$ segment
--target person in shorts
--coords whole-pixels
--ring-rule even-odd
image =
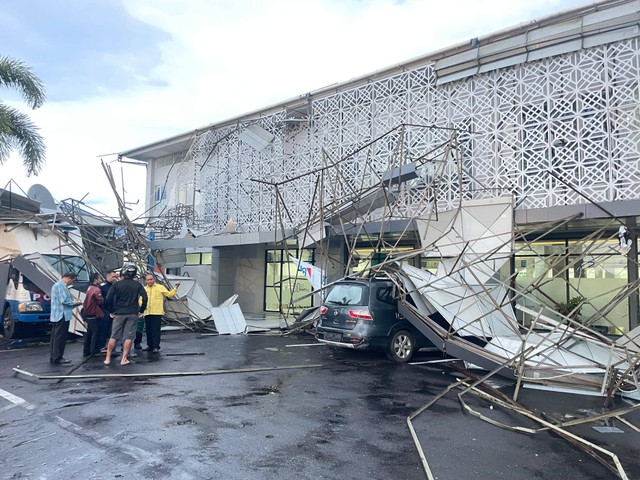
[[[100,322],[98,338],[98,342],[101,349],[106,355],[106,349],[112,328],[111,306],[103,303],[103,316]],[[99,285],[100,290],[102,295],[103,301],[107,298],[110,287],[119,280],[119,273],[116,269],[112,269],[107,272],[104,282]]]
[[[136,265],[128,264],[121,269],[121,280],[113,284],[109,290],[105,303],[113,308],[112,316],[113,320],[112,332],[107,347],[107,353],[104,363],[108,366],[111,362],[111,355],[118,341],[124,341],[124,348],[121,360],[121,365],[130,365],[129,355],[136,330],[136,325],[139,317],[146,308],[147,302],[147,296],[146,292],[140,283],[133,280],[137,273]]]

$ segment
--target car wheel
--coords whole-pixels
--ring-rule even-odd
[[[7,307],[4,312],[2,324],[2,332],[5,338],[10,339],[15,337],[16,331],[16,323],[11,314],[11,308]]]
[[[415,338],[412,333],[406,330],[400,330],[391,337],[387,354],[388,358],[393,361],[399,363],[407,362],[412,356],[415,350],[416,343],[415,342]]]

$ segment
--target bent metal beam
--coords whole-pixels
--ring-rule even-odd
[[[308,365],[297,365],[277,367],[263,367],[221,370],[198,371],[192,372],[171,372],[112,374],[95,374],[73,375],[38,375],[16,367],[12,369],[16,373],[40,380],[82,379],[117,378],[148,377],[173,377],[215,375],[237,373],[246,373],[266,371],[271,371],[295,369],[314,368],[324,367],[322,364],[310,364]]]

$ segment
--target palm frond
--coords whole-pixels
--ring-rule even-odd
[[[0,131],[0,165],[4,163],[8,158],[10,154],[11,150],[12,142],[11,138],[4,132]]]
[[[0,129],[0,164],[8,157],[8,153],[15,148],[18,150],[23,160],[23,164],[27,170],[27,175],[38,174],[43,166],[45,161],[45,152],[46,150],[42,136],[38,133],[38,129],[32,122],[29,116],[13,108],[0,104],[0,125],[5,126]]]
[[[44,84],[29,66],[19,60],[4,56],[0,58],[0,87],[16,88],[19,91],[24,99],[31,108],[37,108],[42,105],[46,97],[46,93]]]

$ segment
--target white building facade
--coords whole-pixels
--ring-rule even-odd
[[[152,247],[167,251],[177,249],[191,255],[182,270],[198,277],[215,304],[235,292],[245,312],[279,310],[291,297],[283,289],[289,266],[274,246],[276,199],[272,186],[258,181],[276,182],[317,169],[325,156],[337,161],[400,125],[433,125],[458,129],[462,161],[473,179],[467,195],[471,199],[496,193],[514,195],[517,224],[530,224],[581,212],[584,216],[562,235],[539,245],[540,251],[556,252],[613,215],[634,230],[640,203],[640,1],[603,1],[489,35],[338,85],[319,90],[246,115],[125,152],[121,156],[148,162],[147,208],[168,226],[159,232]],[[585,294],[637,278],[635,245],[630,258],[614,255],[591,272],[585,267],[578,276]],[[288,207],[287,229],[305,222],[311,205],[314,182],[304,177],[283,186],[281,194]],[[406,148],[420,154],[447,140],[447,130],[417,130],[405,136]],[[380,171],[385,170],[394,141],[376,143],[376,156],[355,155],[349,166],[354,183],[362,174],[364,162],[381,162]],[[637,294],[610,312],[621,332],[637,325]],[[453,208],[461,195],[453,166],[443,176],[450,189],[439,200],[441,208]],[[527,255],[522,254],[512,262],[522,283],[536,276],[527,266]],[[179,218],[193,230],[209,232],[193,238],[160,238],[180,230]],[[407,212],[412,209],[412,195],[407,191],[400,201]],[[219,235],[232,218],[237,234]],[[281,273],[276,285],[270,280],[276,269]],[[561,292],[559,301],[568,300],[569,292]],[[308,260],[313,261],[313,252],[304,252]],[[345,273],[336,267],[333,276]]]

